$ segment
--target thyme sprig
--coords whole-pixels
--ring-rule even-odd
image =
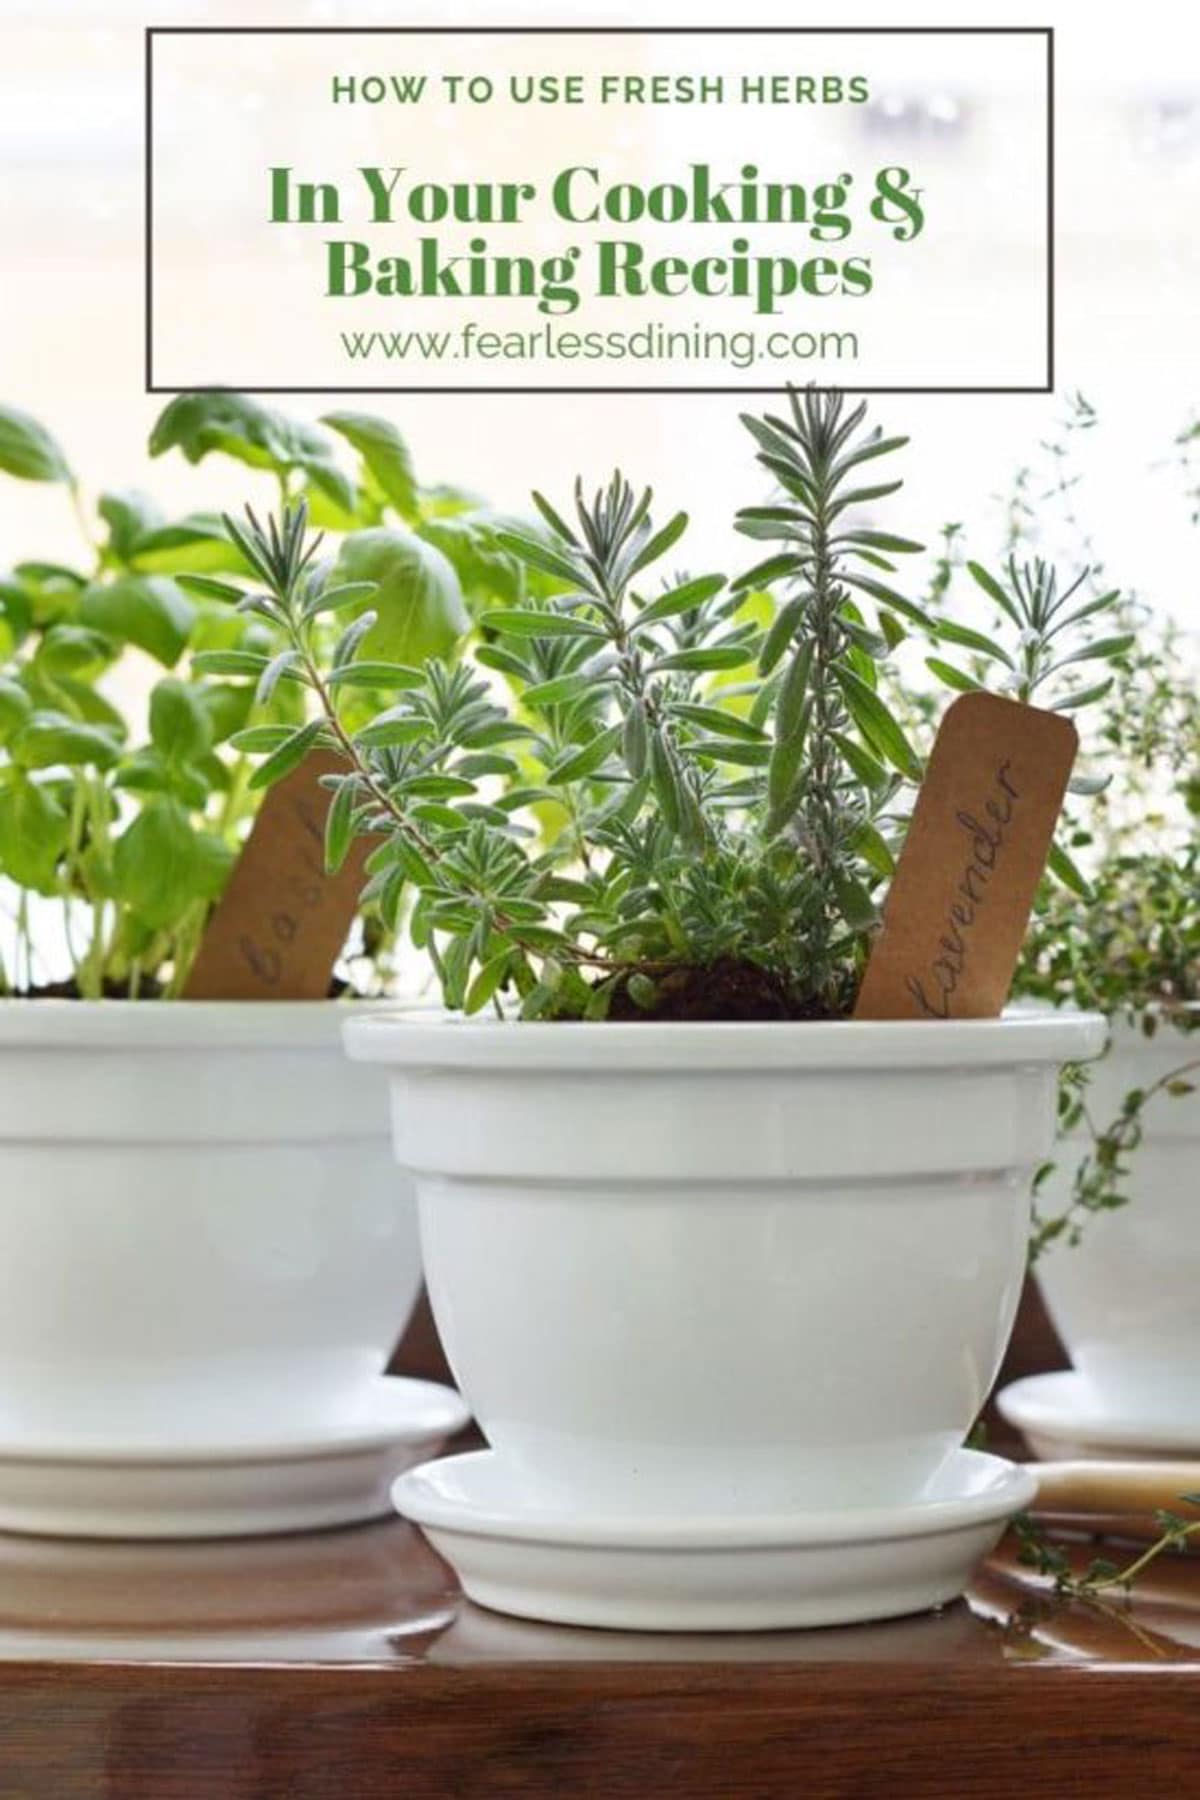
[[[1115,1589],[1128,1596],[1139,1577],[1165,1553],[1183,1551],[1190,1540],[1200,1534],[1200,1518],[1187,1519],[1166,1508],[1155,1510],[1153,1516],[1161,1534],[1135,1558],[1123,1566],[1103,1557],[1092,1558],[1078,1574],[1067,1549],[1050,1538],[1029,1513],[1016,1516],[1011,1524],[1018,1541],[1018,1562],[1051,1580],[1058,1597],[1090,1601]],[[1200,1507],[1200,1494],[1181,1494],[1179,1503],[1194,1508]]]

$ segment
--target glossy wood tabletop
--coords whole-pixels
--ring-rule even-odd
[[[509,1620],[462,1602],[448,1573],[411,1528],[396,1520],[339,1532],[227,1544],[127,1546],[0,1538],[0,1793],[8,1800],[112,1796],[114,1800],[374,1800],[375,1796],[544,1794],[885,1796],[1118,1795],[1127,1800],[1169,1781],[1184,1795],[1200,1789],[1200,1558],[1175,1556],[1148,1574],[1132,1604],[1061,1603],[1017,1565],[1008,1543],[980,1570],[968,1600],[933,1616],[819,1632],[676,1637],[575,1630]]]
[[[452,1577],[413,1529],[395,1519],[348,1531],[207,1545],[103,1545],[0,1536],[0,1800],[435,1800],[462,1795],[698,1796],[700,1800],[753,1800],[757,1796],[1013,1800],[1200,1795],[1200,1555],[1163,1558],[1141,1579],[1132,1602],[1063,1602],[1018,1562],[1010,1540],[978,1572],[968,1599],[934,1615],[850,1628],[734,1636],[654,1636],[540,1626],[489,1613],[461,1600]]]

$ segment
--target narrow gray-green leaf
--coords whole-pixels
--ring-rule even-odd
[[[634,629],[692,610],[720,592],[725,587],[725,578],[720,575],[712,575],[692,580],[660,596],[642,609],[637,618]]]
[[[920,777],[920,763],[900,726],[876,692],[845,664],[837,664],[834,671],[848,708],[869,746],[912,780]]]
[[[621,742],[623,727],[613,726],[601,733],[587,744],[555,762],[547,772],[546,780],[553,785],[569,784],[590,776],[604,766]]]
[[[536,610],[501,609],[485,613],[480,620],[481,627],[510,635],[532,638],[557,636],[571,638],[586,637],[604,639],[607,634],[598,626],[573,616]]]
[[[256,790],[267,788],[297,767],[312,747],[324,729],[324,720],[315,719],[293,731],[287,739],[257,767],[250,779],[249,787]]]
[[[422,671],[405,665],[387,662],[363,660],[332,669],[325,679],[328,687],[358,686],[385,689],[409,689],[421,687],[426,679]]]
[[[675,701],[670,708],[671,716],[683,719],[712,733],[746,742],[755,743],[764,741],[766,735],[760,728],[741,716],[714,706]]]
[[[356,786],[352,777],[339,781],[327,813],[324,852],[326,874],[335,874],[342,868],[353,840],[356,796]]]
[[[688,524],[687,514],[681,511],[656,533],[651,536],[636,557],[630,567],[630,577],[635,576],[652,563],[662,557],[682,536]]]

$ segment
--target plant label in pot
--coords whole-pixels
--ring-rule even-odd
[[[208,922],[184,990],[185,998],[196,1000],[317,1000],[327,997],[334,966],[346,942],[357,909],[368,845],[361,839],[340,869],[331,873],[325,867],[324,844],[331,797],[320,778],[341,768],[338,759],[329,752],[309,751],[290,773],[269,788],[222,896]]]
[[[921,786],[855,1010],[857,1018],[946,1018],[997,1017],[1005,1004],[1077,752],[1078,732],[1066,717],[985,693],[972,693],[954,700],[943,719]]]

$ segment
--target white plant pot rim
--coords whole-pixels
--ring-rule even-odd
[[[1033,1012],[1022,1008],[997,1019],[933,1021],[827,1021],[613,1022],[476,1020],[448,1014],[418,1016],[398,1010],[346,1019],[343,1037],[351,1059],[433,1069],[496,1068],[561,1072],[602,1070],[620,1072],[691,1069],[700,1072],[792,1068],[800,1070],[943,1069],[1081,1061],[1098,1056],[1107,1041],[1108,1023],[1097,1013]]]
[[[328,1050],[339,1027],[357,1010],[379,1006],[381,1001],[357,999],[289,1000],[98,1000],[9,997],[0,999],[0,1048],[71,1048],[92,1051],[155,1047],[169,1050],[241,1047]]]
[[[1200,1019],[1200,1001],[1168,1002],[1157,1000],[1146,1002],[1130,1001],[1112,1011],[1109,1016],[1113,1022],[1130,1025],[1137,1030],[1137,1021],[1144,1017],[1152,1017],[1161,1023],[1170,1024],[1178,1018]]]

